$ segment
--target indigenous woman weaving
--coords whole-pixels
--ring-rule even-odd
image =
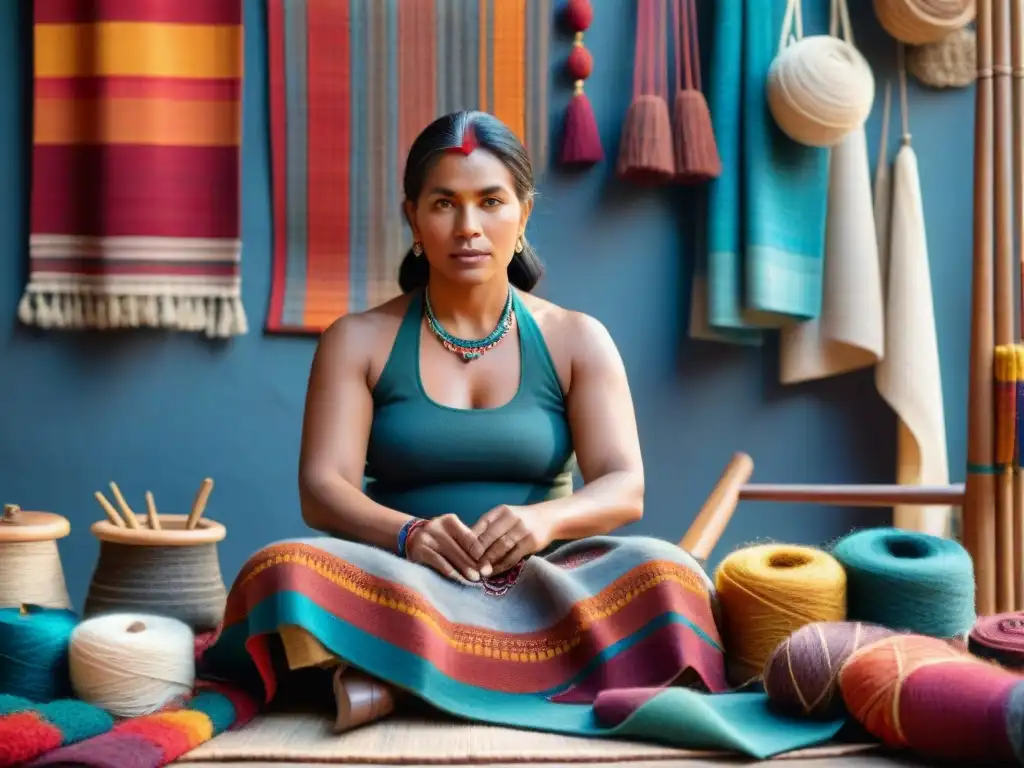
[[[596,319],[531,295],[543,270],[525,235],[535,193],[528,154],[512,131],[488,113],[458,112],[433,121],[413,143],[404,168],[404,209],[414,242],[399,271],[400,297],[363,312],[344,315],[323,333],[311,368],[303,426],[299,484],[303,520],[322,535],[274,543],[251,557],[231,589],[223,633],[209,655],[219,665],[254,663],[269,699],[280,676],[301,667],[326,666],[336,669],[335,687],[370,678],[389,690],[400,689],[454,714],[511,725],[549,727],[554,704],[589,704],[604,690],[687,683],[715,692],[726,689],[721,644],[712,614],[711,583],[695,560],[676,545],[648,537],[612,534],[644,514],[644,472],[630,392],[622,360],[608,332]],[[578,467],[583,486],[574,491],[573,474]]]

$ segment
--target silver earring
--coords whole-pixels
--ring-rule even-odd
[[[517,254],[522,252],[525,248],[525,244],[522,236],[517,238],[515,247],[515,251]]]
[[[413,254],[417,257],[421,257],[423,254],[423,247],[419,241],[413,243],[412,250]]]

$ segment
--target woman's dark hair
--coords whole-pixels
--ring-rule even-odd
[[[513,176],[517,198],[524,203],[534,195],[533,175],[528,153],[514,133],[498,119],[487,113],[475,111],[460,111],[440,117],[426,127],[413,142],[406,161],[403,184],[405,198],[410,201],[417,200],[422,191],[427,174],[442,152],[463,146],[468,133],[475,147],[489,151],[505,164]],[[510,283],[522,291],[529,292],[538,284],[544,273],[543,266],[530,244],[523,236],[524,249],[513,256],[507,270]],[[429,278],[429,264],[425,258],[417,257],[410,248],[400,265],[398,280],[401,290],[406,292],[426,286]]]

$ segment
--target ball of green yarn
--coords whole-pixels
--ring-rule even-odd
[[[30,605],[17,608],[0,608],[0,693],[23,697],[35,702],[46,702],[70,696],[71,688],[68,667],[68,650],[72,632],[79,620],[72,611]]]
[[[959,542],[927,534],[886,527],[861,530],[838,540],[832,552],[847,572],[847,595],[848,620],[874,623],[899,631],[906,631],[942,638],[962,636],[969,632],[975,620],[975,588],[973,563],[969,554]]]

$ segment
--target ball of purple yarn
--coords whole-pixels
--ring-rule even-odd
[[[769,700],[780,710],[793,715],[815,718],[832,718],[841,713],[844,707],[837,685],[838,674],[845,661],[857,650],[896,633],[882,626],[859,622],[816,622],[804,626],[780,643],[769,657],[763,671],[763,684]]]

